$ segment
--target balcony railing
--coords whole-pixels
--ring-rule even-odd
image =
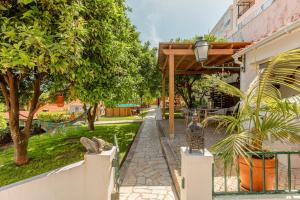
[[[262,183],[263,187],[261,191],[253,190],[254,185],[253,180],[254,179],[253,172],[253,159],[250,155],[249,160],[249,164],[250,168],[249,172],[250,178],[249,183],[250,187],[248,190],[242,187],[241,186],[241,178],[240,167],[238,163],[232,166],[227,166],[220,160],[218,155],[215,155],[215,162],[213,166],[212,172],[213,182],[212,189],[213,187],[213,195],[239,195],[262,194],[271,194],[294,193],[300,193],[300,151],[294,151],[290,152],[259,152],[248,154],[253,155],[260,157],[262,161]],[[266,160],[271,157],[275,160],[275,176],[273,184],[271,188],[267,188]]]

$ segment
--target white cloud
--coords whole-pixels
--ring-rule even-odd
[[[160,41],[162,41],[162,39],[159,35],[156,25],[157,21],[156,16],[152,14],[149,14],[146,18],[146,30],[144,34],[146,35],[145,37],[150,41],[152,46],[157,46]]]

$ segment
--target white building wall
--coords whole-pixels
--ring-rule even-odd
[[[258,65],[265,62],[267,60],[274,56],[286,51],[298,48],[300,48],[300,25],[297,29],[289,33],[286,33],[278,38],[275,39],[271,41],[264,45],[252,50],[244,55],[246,55],[246,70],[245,72],[241,72],[241,88],[244,92],[246,90],[257,75],[259,71]],[[289,90],[285,90],[284,87],[280,90],[284,91],[283,96],[289,96],[294,94],[294,91]]]

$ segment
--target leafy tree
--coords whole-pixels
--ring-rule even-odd
[[[133,82],[132,75],[135,71],[136,55],[136,47],[139,43],[138,36],[127,15],[126,11],[125,1],[121,0],[87,0],[83,2],[84,8],[82,14],[86,22],[87,34],[84,43],[83,57],[82,67],[77,70],[75,74],[75,96],[85,103],[84,107],[87,113],[88,125],[88,130],[94,130],[94,123],[96,116],[99,101],[103,101],[108,105],[113,105],[126,98],[131,94]]]
[[[38,1],[28,0],[11,0],[1,4],[0,15],[0,22],[1,26],[0,33],[0,40],[1,44],[0,51],[0,86],[9,114],[9,122],[11,135],[14,143],[15,151],[15,164],[20,165],[26,164],[28,161],[27,149],[33,117],[39,106],[39,98],[43,92],[47,91],[48,86],[55,80],[54,76],[68,75],[72,75],[72,69],[79,65],[82,47],[81,42],[84,31],[82,18],[80,16],[78,11],[82,9],[79,1],[54,1],[42,0]],[[30,99],[29,113],[23,130],[20,130],[19,123],[19,112],[22,99]]]
[[[176,76],[175,79],[175,90],[176,94],[181,96],[185,103],[188,108],[190,109],[194,107],[195,97],[193,94],[194,92],[193,87],[194,83],[198,80],[200,80],[201,76],[194,75],[192,76],[188,75],[184,75],[182,76]]]
[[[146,42],[141,48],[140,54],[138,60],[138,68],[139,66],[138,74],[136,78],[136,91],[140,99],[140,103],[143,104],[143,99],[147,101],[152,100],[154,98],[159,96],[160,87],[158,87],[161,83],[161,78],[159,70],[157,64],[156,66],[157,60],[157,49],[155,48],[151,48],[150,43],[151,42]]]

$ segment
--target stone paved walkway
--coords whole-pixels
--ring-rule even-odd
[[[120,200],[148,200],[152,199],[173,200],[176,198],[173,190],[173,186],[165,159],[162,152],[158,131],[156,126],[155,117],[157,110],[151,109],[146,117],[141,131],[139,135],[137,135],[135,142],[132,147],[131,155],[128,156],[121,170],[124,176],[120,191]]]

